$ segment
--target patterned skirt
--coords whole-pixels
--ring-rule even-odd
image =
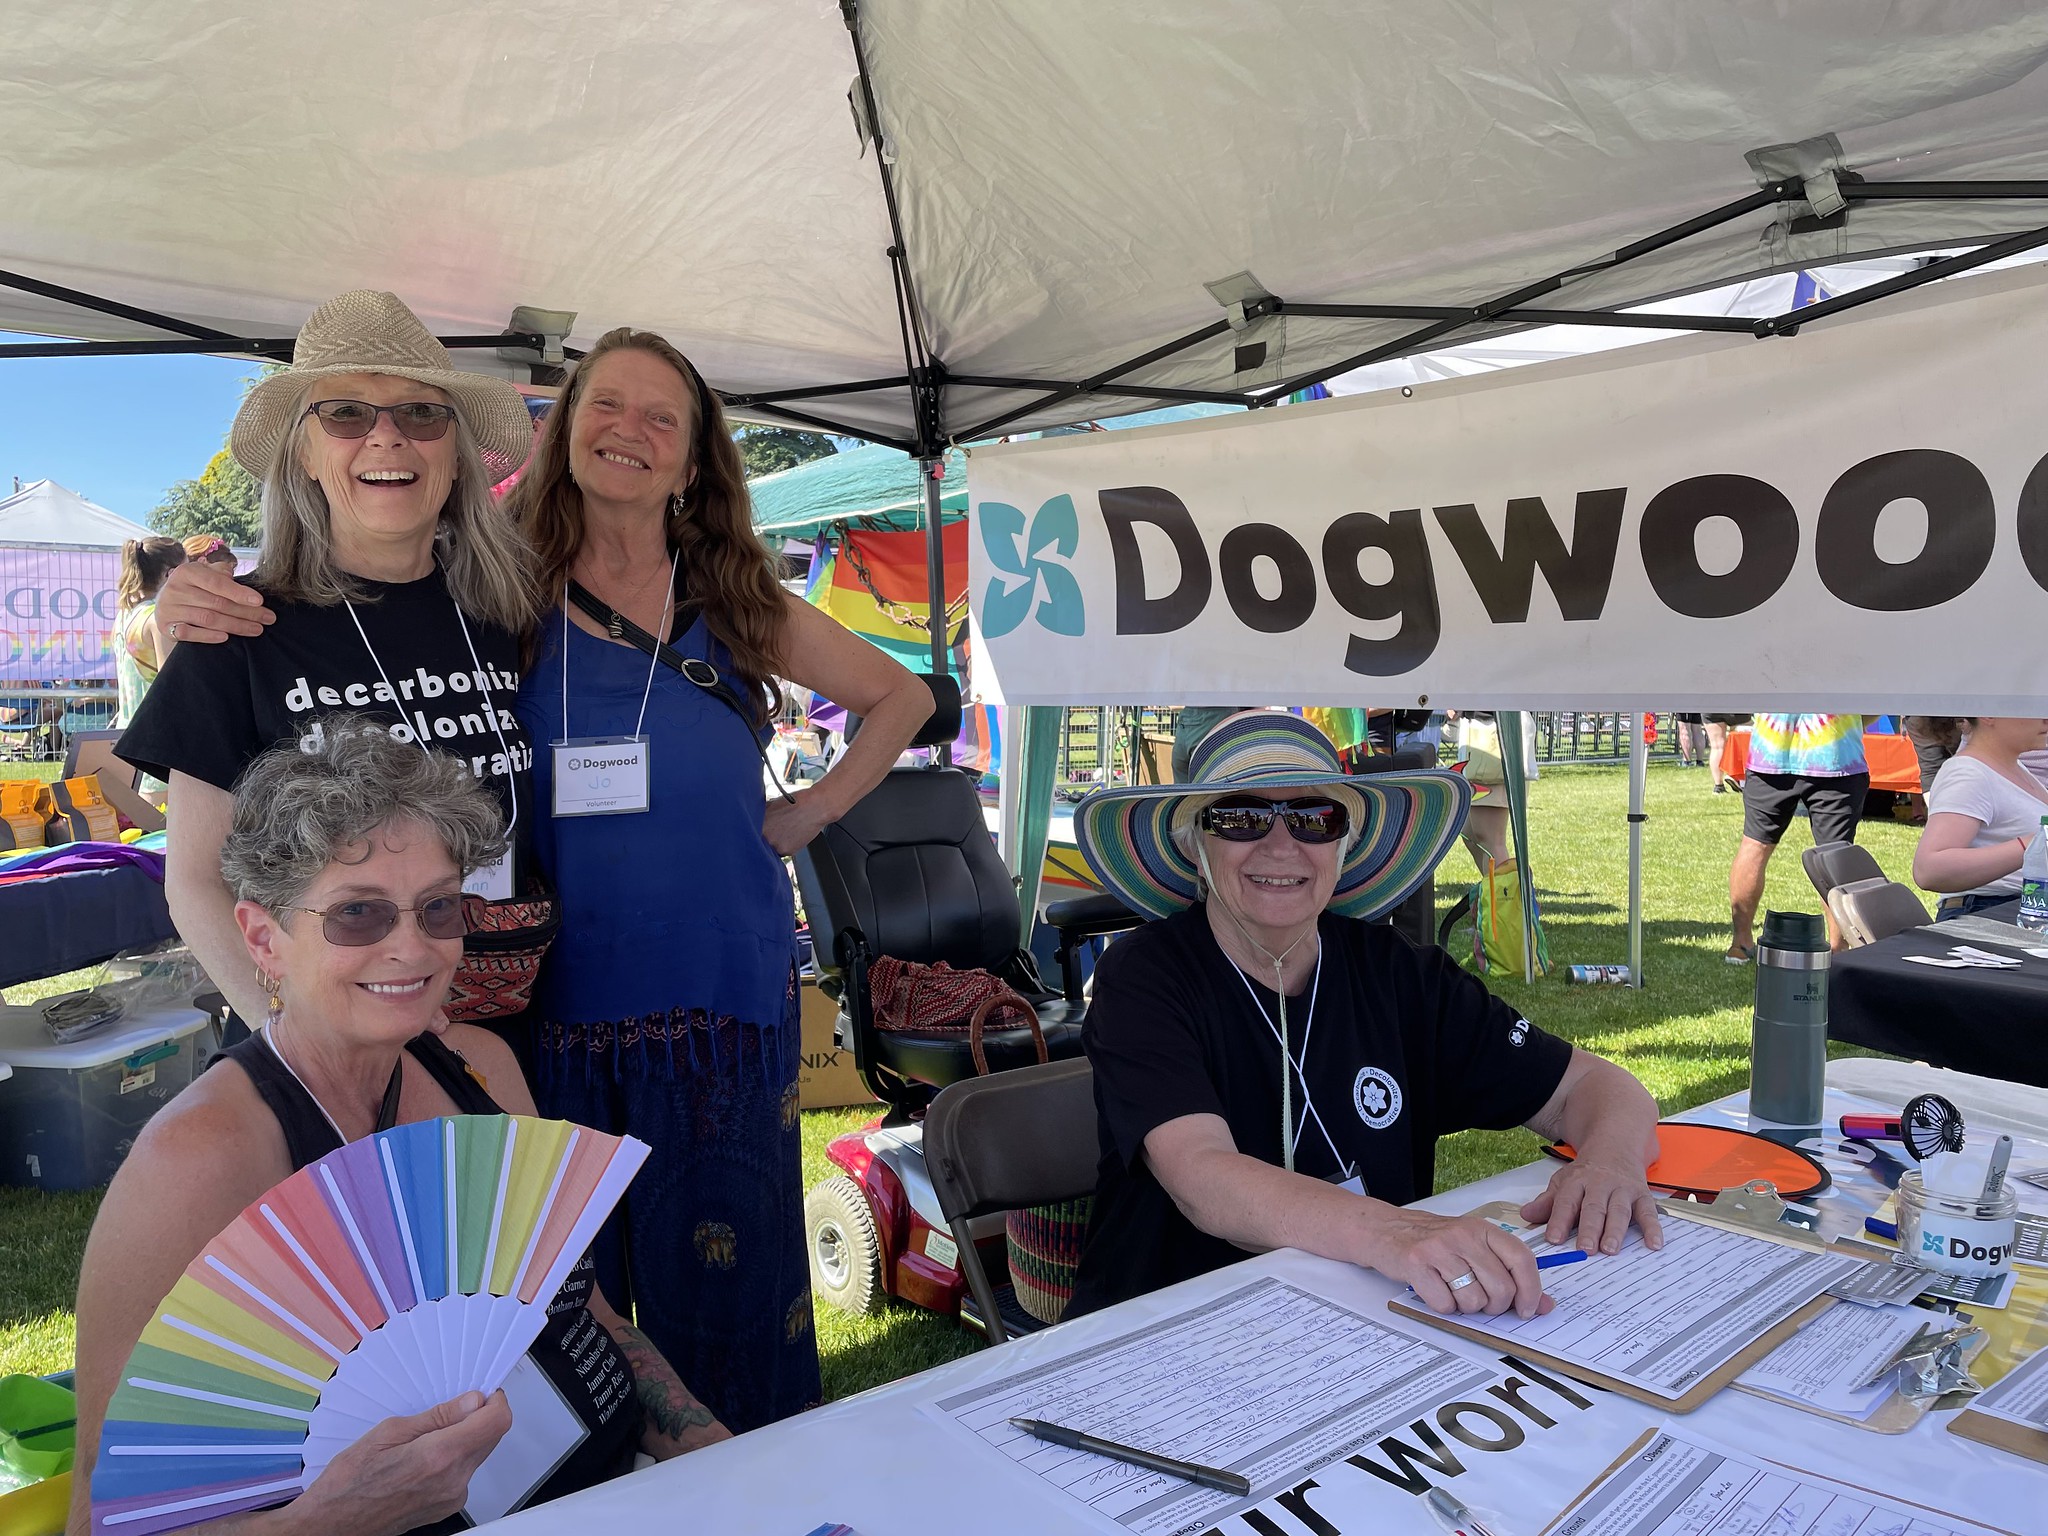
[[[779,1018],[764,1024],[687,1009],[587,1024],[539,1023],[536,1042],[537,1100],[541,1113],[645,1141],[653,1151],[595,1245],[599,1285],[606,1299],[645,1333],[690,1389],[736,1434],[814,1407],[821,1399],[804,1229],[799,1116],[799,1001],[793,970]]]

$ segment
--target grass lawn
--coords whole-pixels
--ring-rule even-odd
[[[1739,795],[1713,795],[1705,772],[1660,765],[1651,771],[1645,844],[1645,989],[1565,985],[1559,975],[1532,985],[1496,977],[1491,985],[1541,1025],[1629,1067],[1672,1113],[1746,1086],[1752,970],[1725,965],[1727,871],[1742,823]],[[1532,858],[1552,957],[1558,966],[1626,962],[1626,776],[1621,768],[1549,769],[1531,789]],[[71,1363],[71,1287],[96,1198],[0,1190],[0,1371],[47,1372]],[[974,1346],[950,1320],[898,1306],[878,1317],[858,1320],[821,1307],[818,1328],[827,1397],[844,1396],[956,1357]],[[1471,1132],[1447,1140],[1438,1150],[1437,1187],[1451,1188],[1535,1157],[1532,1134]],[[1815,912],[1819,902],[1799,867],[1798,852],[1810,842],[1802,822],[1771,864],[1765,905]],[[807,1112],[803,1127],[806,1187],[825,1176],[824,1145],[869,1116],[855,1109]],[[1866,822],[1859,837],[1893,878],[1907,879],[1916,830],[1903,825]],[[1454,852],[1443,868],[1439,897],[1446,907],[1470,872],[1464,854]],[[16,988],[7,1000],[24,1001],[29,989]]]

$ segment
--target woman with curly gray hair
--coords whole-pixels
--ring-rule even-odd
[[[313,312],[298,336],[292,366],[260,380],[244,398],[229,438],[236,459],[263,484],[263,556],[251,580],[275,622],[257,638],[227,635],[183,616],[178,597],[192,588],[235,583],[197,564],[160,595],[167,639],[224,642],[178,646],[116,748],[122,757],[170,783],[167,897],[178,930],[245,1021],[262,1017],[262,993],[247,968],[219,862],[237,776],[265,750],[283,739],[317,746],[319,715],[342,708],[375,716],[416,755],[447,753],[493,792],[509,829],[509,849],[467,875],[472,893],[517,904],[533,894],[527,855],[534,821],[530,745],[513,711],[520,667],[518,636],[533,622],[536,599],[522,538],[492,500],[491,487],[526,460],[533,431],[523,400],[508,382],[454,369],[444,348],[393,294],[363,291],[341,294]],[[462,991],[474,1004],[483,986]]]
[[[102,1203],[83,1262],[77,1305],[80,1465],[89,1465],[116,1377],[158,1304],[206,1242],[276,1183],[345,1144],[390,1126],[455,1114],[536,1113],[511,1051],[489,1031],[447,1023],[438,1008],[463,949],[465,876],[501,855],[505,833],[499,809],[462,762],[397,741],[381,722],[341,715],[322,717],[312,750],[286,743],[257,759],[237,786],[219,865],[245,955],[266,997],[264,1028],[224,1054],[145,1128]],[[565,1282],[524,1372],[487,1403],[470,1394],[422,1414],[385,1421],[332,1463],[290,1509],[232,1518],[236,1529],[405,1533],[447,1518],[470,1503],[471,1479],[528,1402],[568,1405],[576,1424],[546,1412],[551,1455],[524,1445],[519,1466],[493,1468],[494,1509],[553,1498],[629,1470],[637,1451],[664,1459],[726,1435],[651,1344],[604,1301],[587,1252]],[[86,1529],[89,1488],[79,1479],[72,1528]]]

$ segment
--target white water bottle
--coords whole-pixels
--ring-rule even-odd
[[[2041,833],[2027,844],[2021,868],[2022,889],[2017,925],[2029,931],[2048,931],[2048,815],[2041,820]]]

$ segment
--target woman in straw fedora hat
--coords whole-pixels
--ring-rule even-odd
[[[1662,1241],[1643,1171],[1656,1155],[1656,1104],[1629,1073],[1534,1027],[1436,948],[1418,949],[1389,926],[1369,922],[1408,896],[1454,842],[1469,806],[1470,786],[1441,771],[1346,777],[1327,738],[1293,715],[1253,710],[1223,720],[1194,748],[1190,783],[1109,791],[1085,800],[1074,817],[1078,845],[1108,888],[1155,921],[1110,947],[1098,966],[1083,1040],[1094,1071],[1102,1155],[1096,1203],[1069,1316],[1220,1267],[1251,1251],[1290,1246],[1380,1270],[1442,1312],[1533,1314],[1547,1307],[1529,1247],[1488,1222],[1403,1208],[1431,1192],[1435,1140],[1460,1129],[1525,1124],[1579,1151],[1522,1214],[1559,1242],[1575,1228],[1588,1251],[1617,1252],[1632,1219],[1654,1247]]]
[[[231,450],[263,487],[263,552],[247,589],[207,564],[188,562],[159,595],[159,624],[177,647],[116,749],[122,757],[171,783],[166,891],[176,925],[243,1020],[265,1019],[271,1003],[249,970],[218,861],[238,776],[267,748],[286,738],[317,746],[328,714],[351,710],[381,720],[397,740],[459,757],[499,803],[512,837],[506,858],[472,876],[465,890],[501,902],[529,890],[534,813],[530,743],[513,710],[520,671],[519,636],[532,622],[537,600],[524,549],[489,490],[527,457],[533,432],[523,400],[507,382],[455,371],[443,347],[393,294],[358,290],[318,307],[298,335],[291,366],[259,381],[245,396],[230,433]],[[261,618],[233,635],[211,605],[223,589]]]
[[[718,399],[688,360],[659,335],[623,328],[605,334],[571,373],[510,499],[546,611],[528,631],[530,664],[519,691],[520,740],[541,743],[534,770],[534,853],[559,891],[563,924],[534,997],[535,1091],[543,1112],[642,1138],[654,1157],[597,1247],[600,1283],[733,1430],[753,1428],[808,1407],[820,1394],[803,1228],[798,1104],[799,1030],[791,892],[782,860],[876,785],[932,709],[931,691],[909,671],[780,587],[775,561],[753,530],[741,463]],[[765,803],[758,741],[778,676],[863,714],[864,729],[821,782]],[[189,640],[260,634],[258,594],[210,578],[183,583],[163,615]]]

